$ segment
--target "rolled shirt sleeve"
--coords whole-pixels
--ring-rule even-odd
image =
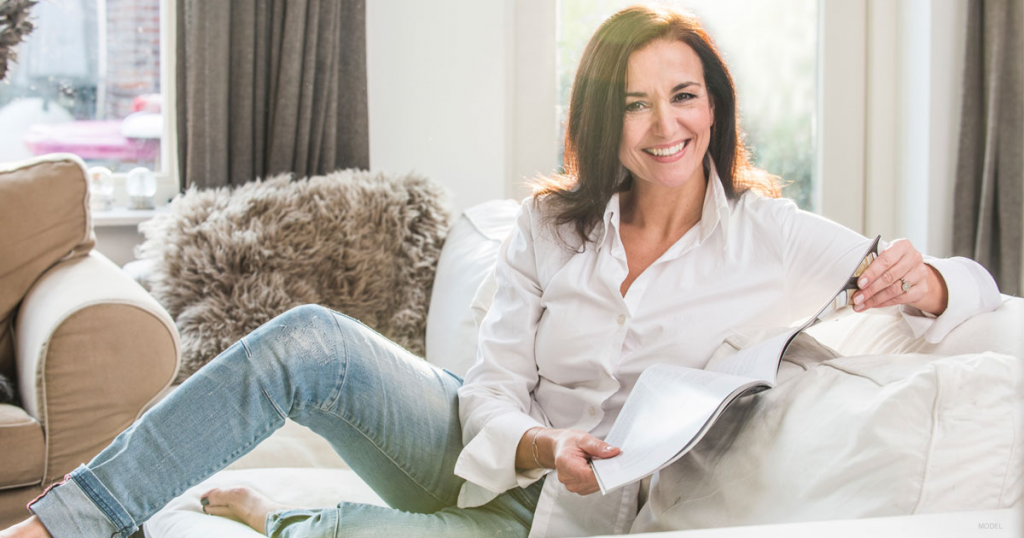
[[[520,209],[515,227],[500,249],[495,270],[496,289],[493,303],[483,320],[480,330],[477,362],[467,373],[463,387],[459,391],[459,409],[463,432],[464,447],[456,464],[455,474],[467,480],[459,499],[459,506],[476,506],[487,502],[506,490],[531,484],[545,474],[544,469],[520,473],[515,467],[515,456],[520,439],[530,428],[547,425],[544,417],[532,396],[538,377],[534,348],[538,323],[542,312],[541,297],[542,289],[537,277],[537,262],[533,232],[533,200],[527,200]]]
[[[995,310],[1001,303],[1001,297],[996,283],[990,273],[978,263],[967,258],[955,257],[943,259],[925,256],[924,261],[938,271],[945,282],[948,290],[948,300],[946,309],[941,315],[935,316],[909,306],[901,305],[900,312],[911,329],[915,338],[924,338],[927,343],[938,343],[956,327],[974,315]]]
[[[776,224],[781,232],[779,236],[786,267],[786,287],[796,319],[819,308],[821,298],[836,291],[830,287],[836,284],[825,275],[840,275],[852,269],[869,240],[865,237],[835,222],[799,209],[790,201],[771,201]],[[893,315],[899,314],[907,323],[915,338],[923,338],[930,343],[937,343],[956,327],[974,315],[995,310],[1001,303],[1001,296],[993,277],[977,262],[963,257],[941,258],[924,255],[924,262],[935,268],[944,280],[948,290],[948,302],[946,310],[938,317],[906,305],[871,310],[867,312],[887,311]],[[879,253],[889,246],[884,240],[879,243]]]

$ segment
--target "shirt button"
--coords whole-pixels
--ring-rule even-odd
[[[595,407],[591,406],[588,408],[588,412],[590,416],[594,416],[596,415],[596,411]]]
[[[625,314],[620,314],[617,319],[617,323],[620,325],[624,325],[627,318]]]

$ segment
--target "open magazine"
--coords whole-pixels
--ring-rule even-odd
[[[621,448],[621,453],[613,458],[593,460],[591,464],[603,494],[645,477],[676,461],[696,445],[725,409],[739,397],[774,387],[780,363],[791,342],[803,330],[821,321],[831,319],[848,310],[853,294],[858,290],[857,279],[876,257],[879,240],[877,235],[852,273],[845,278],[841,287],[815,315],[799,326],[789,329],[756,345],[742,350],[702,370],[669,364],[657,364],[646,369],[639,377],[605,440],[609,444]]]

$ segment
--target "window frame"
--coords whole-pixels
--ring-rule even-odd
[[[163,169],[156,176],[158,185],[157,194],[158,206],[160,200],[166,200],[180,192],[177,134],[176,63],[176,28],[177,0],[160,0],[161,33],[160,37],[161,47],[161,71],[160,80],[164,131],[161,146],[161,159],[164,164]]]
[[[163,128],[160,151],[161,170],[154,170],[154,176],[157,181],[157,190],[154,197],[156,207],[165,206],[170,199],[180,192],[179,181],[179,167],[177,151],[175,62],[176,58],[176,0],[160,0],[160,80],[161,110],[163,117]],[[127,172],[116,172],[112,174],[114,182],[113,207],[109,210],[92,209],[93,218],[95,226],[119,226],[138,223],[151,217],[154,213],[150,210],[134,210],[126,209],[128,198],[126,188]],[[101,43],[101,51],[107,46]]]

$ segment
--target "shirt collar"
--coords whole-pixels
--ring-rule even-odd
[[[602,219],[601,229],[596,245],[599,252],[604,244],[609,228],[613,225],[616,229],[619,227],[620,209],[619,201],[620,195],[617,191],[612,196],[606,206]]]
[[[727,238],[729,218],[731,213],[727,196],[713,160],[709,159],[710,167],[708,183],[702,208],[702,216],[697,225],[699,230],[699,238],[698,243],[702,243],[711,236],[717,226],[721,226],[724,238]],[[604,243],[610,226],[618,228],[620,215],[619,193],[614,193],[607,204],[602,220],[601,228],[596,245],[599,252]]]
[[[700,242],[704,241],[711,236],[717,226],[721,226],[724,238],[727,238],[729,219],[731,213],[729,205],[729,201],[713,160],[709,159],[710,167],[708,186],[706,190],[701,219],[698,224],[700,231]]]

